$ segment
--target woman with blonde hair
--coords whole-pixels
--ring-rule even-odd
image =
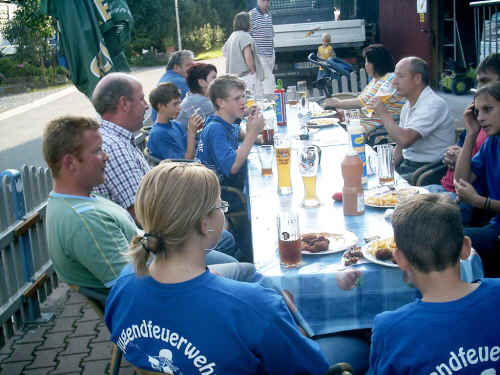
[[[325,374],[328,367],[327,361],[316,343],[300,334],[283,300],[277,293],[258,284],[241,282],[222,277],[208,271],[205,262],[205,252],[219,241],[224,225],[224,213],[228,208],[227,202],[221,201],[219,182],[214,172],[197,163],[162,163],[148,172],[141,182],[136,197],[135,206],[137,217],[145,231],[144,235],[136,237],[132,242],[129,254],[135,263],[137,273],[121,277],[116,283],[107,299],[105,319],[113,340],[124,353],[128,361],[140,368],[152,371],[173,373],[274,374]],[[152,254],[152,262],[147,263]]]

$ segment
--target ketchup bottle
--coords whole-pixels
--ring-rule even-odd
[[[342,175],[344,180],[343,193],[343,207],[344,215],[349,216],[357,216],[364,213],[364,198],[362,184],[363,164],[355,150],[349,150],[341,164]]]

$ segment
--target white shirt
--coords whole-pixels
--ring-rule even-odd
[[[409,101],[406,101],[402,109],[400,117],[400,125],[402,128],[411,129],[419,133],[421,137],[407,148],[403,149],[403,157],[408,160],[416,162],[433,162],[441,160],[442,156],[447,148],[455,143],[455,127],[447,103],[429,87],[426,87],[420,94],[414,106],[410,107]]]

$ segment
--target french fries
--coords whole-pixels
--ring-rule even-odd
[[[384,194],[370,196],[366,198],[366,203],[371,204],[369,205],[386,206],[394,206],[396,205],[398,201],[398,197],[396,192],[392,191]]]
[[[396,248],[396,245],[393,237],[388,237],[390,238],[376,240],[372,241],[369,245],[369,251],[372,255],[376,256],[376,252],[381,249],[388,249],[392,251],[390,252],[394,252]]]

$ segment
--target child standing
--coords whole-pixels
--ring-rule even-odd
[[[149,98],[151,105],[158,113],[157,119],[151,130],[148,139],[147,146],[151,155],[159,159],[193,159],[195,154],[196,140],[196,133],[203,125],[203,121],[201,115],[192,115],[189,120],[187,130],[182,124],[175,120],[179,113],[181,108],[181,94],[178,88],[171,82],[161,84],[152,91]]]
[[[318,48],[317,56],[322,59],[327,60],[333,57],[337,57],[334,51],[332,46],[330,45],[331,41],[331,35],[328,33],[323,33],[322,38],[322,44]],[[324,72],[322,67],[319,67],[318,75],[317,78],[318,80],[322,78],[324,76]]]
[[[376,316],[373,329],[369,374],[471,374],[495,374],[498,368],[500,327],[496,308],[500,303],[500,279],[485,279],[472,283],[462,281],[460,275],[460,260],[468,258],[471,251],[471,241],[464,233],[459,208],[445,196],[434,194],[418,195],[399,205],[392,216],[395,240],[397,247],[394,257],[406,280],[420,291],[423,297],[394,311],[385,312]]]

